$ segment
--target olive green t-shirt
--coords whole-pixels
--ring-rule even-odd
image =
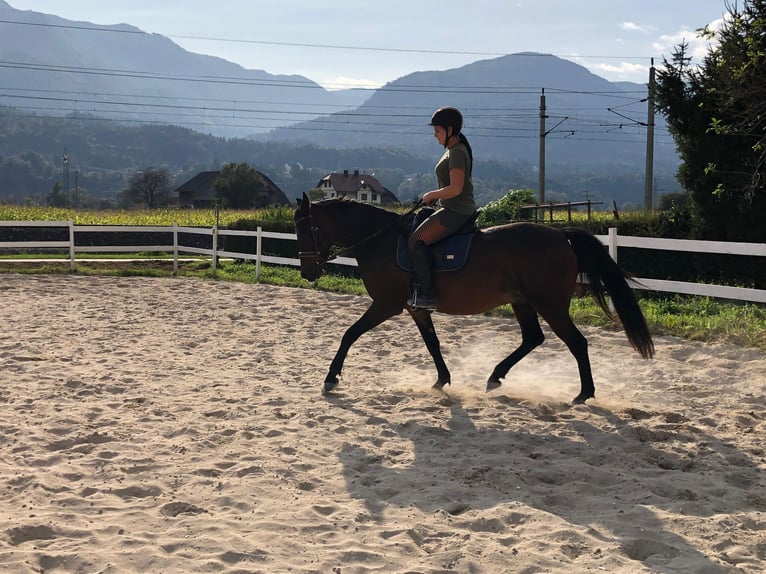
[[[436,165],[435,172],[439,188],[445,187],[450,184],[450,177],[449,172],[451,168],[458,168],[464,171],[465,175],[463,189],[460,194],[453,198],[441,200],[442,206],[459,214],[470,215],[476,210],[476,206],[473,194],[473,187],[471,177],[471,159],[467,149],[463,143],[459,143],[447,150]]]

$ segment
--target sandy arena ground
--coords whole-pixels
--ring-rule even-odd
[[[698,344],[670,337],[656,337],[657,359],[646,362],[631,350],[622,332],[582,328],[590,343],[597,397],[582,407],[568,404],[580,389],[574,359],[547,329],[547,343],[514,368],[500,391],[484,393],[485,380],[493,368],[521,339],[513,319],[434,316],[454,384],[443,393],[429,390],[437,374],[413,323],[405,313],[364,336],[351,350],[337,394],[323,398],[320,387],[343,332],[367,307],[367,298],[280,287],[178,279],[0,275],[0,572],[143,573],[445,573],[763,573],[766,569],[766,362],[763,352],[731,346]]]

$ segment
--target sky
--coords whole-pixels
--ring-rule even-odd
[[[698,39],[696,30],[708,25],[718,26],[727,9],[725,0],[294,0],[65,0],[6,0],[13,8],[57,15],[66,19],[106,25],[128,23],[146,32],[164,35],[189,51],[220,57],[250,69],[259,69],[274,74],[300,74],[330,89],[361,87],[375,88],[413,72],[456,68],[472,62],[520,52],[538,52],[550,54],[578,63],[607,80],[647,83],[652,57],[659,66],[683,40],[690,44],[691,54],[699,59],[708,51],[708,42]]]

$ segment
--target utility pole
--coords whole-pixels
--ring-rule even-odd
[[[70,190],[69,171],[69,160],[66,147],[62,157],[62,185],[64,193],[68,194]]]
[[[545,154],[546,122],[546,100],[544,90],[544,88],[542,88],[540,99],[540,121],[539,144],[539,199],[539,203],[543,203],[545,200]]]
[[[648,95],[647,100],[648,104],[647,121],[646,160],[645,175],[644,204],[645,210],[650,211],[653,209],[653,167],[654,143],[655,113],[654,105],[655,89],[655,75],[654,58],[651,58],[651,65],[649,73]]]

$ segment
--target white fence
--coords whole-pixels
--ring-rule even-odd
[[[757,256],[766,257],[766,244],[758,243],[743,243],[669,239],[626,236],[618,236],[616,228],[610,228],[608,236],[597,236],[609,249],[609,253],[616,262],[618,248],[623,247],[714,254]],[[762,303],[766,303],[766,290],[664,280],[636,278],[632,286],[636,288],[657,291],[704,296]]]
[[[262,238],[296,241],[296,236],[291,233],[264,232],[260,226],[254,231],[244,231],[209,228],[170,226],[75,226],[72,221],[59,222],[21,221],[0,221],[0,227],[22,227],[68,228],[68,239],[59,241],[32,241],[0,242],[0,249],[28,250],[56,248],[68,251],[70,268],[76,269],[76,253],[108,253],[173,252],[174,270],[178,270],[179,254],[186,253],[211,256],[214,270],[220,257],[256,261],[256,277],[260,279],[260,265],[266,263],[293,266],[299,266],[299,259],[264,255],[262,249]],[[608,247],[612,259],[616,260],[619,247],[716,254],[722,254],[766,257],[766,244],[701,241],[620,236],[615,228],[610,228],[609,234],[596,236]],[[639,289],[704,296],[762,303],[766,303],[766,290],[643,278],[636,278],[632,286]],[[158,233],[172,233],[172,244],[115,246],[77,246],[75,240],[76,234],[85,232]],[[219,249],[219,239],[223,236],[251,237],[255,239],[255,253],[240,253]],[[210,249],[182,245],[179,241],[180,234],[193,234],[211,237],[212,245]],[[340,257],[334,260],[334,264],[356,266],[356,259]]]
[[[293,266],[300,266],[298,258],[288,258],[262,254],[262,238],[278,239],[296,241],[296,235],[290,233],[264,232],[260,226],[256,231],[247,231],[220,229],[216,226],[209,228],[174,226],[140,226],[76,225],[71,221],[0,221],[0,228],[5,227],[21,228],[32,227],[55,229],[65,227],[68,231],[68,239],[57,241],[26,241],[0,242],[0,250],[6,249],[19,250],[52,249],[66,250],[69,254],[68,259],[71,271],[76,269],[76,254],[99,253],[118,253],[165,252],[173,254],[174,271],[178,270],[179,257],[183,254],[205,255],[212,257],[213,270],[217,269],[219,258],[230,258],[256,261],[256,277],[260,280],[260,265],[264,263]],[[128,245],[85,246],[76,244],[76,233],[116,233],[172,233],[172,244]],[[255,253],[243,253],[226,251],[220,248],[219,238],[225,236],[253,237],[255,241]],[[183,234],[206,236],[211,238],[211,248],[203,248],[184,245],[178,239]],[[333,263],[351,266],[356,266],[356,259],[339,257]]]

